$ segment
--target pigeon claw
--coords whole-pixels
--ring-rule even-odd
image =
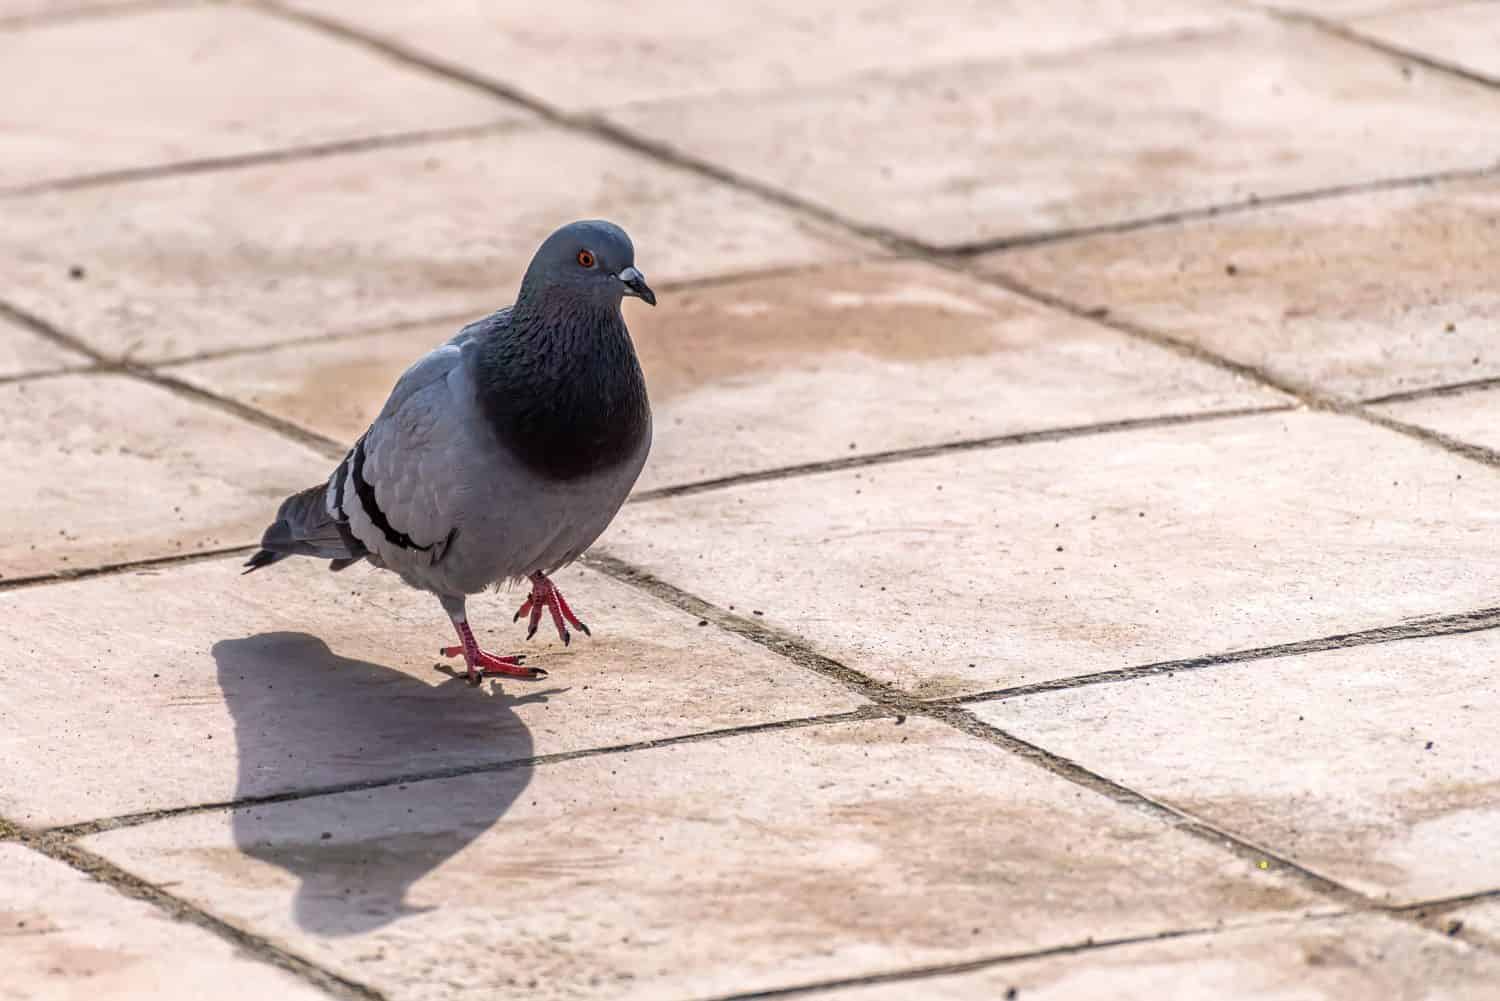
[[[541,680],[549,675],[544,669],[524,666],[525,655],[505,656],[492,655],[480,649],[467,623],[460,621],[454,623],[463,645],[440,647],[440,655],[447,657],[463,656],[467,667],[467,679],[471,685],[478,685],[486,677],[503,677],[527,680]]]
[[[575,615],[560,591],[544,573],[538,572],[531,575],[532,591],[513,617],[513,622],[518,621],[524,616],[528,617],[527,640],[531,639],[538,630],[544,608],[548,612],[559,637],[566,647],[571,643],[570,625],[590,637],[590,629]]]

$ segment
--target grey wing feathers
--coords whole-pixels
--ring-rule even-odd
[[[457,521],[454,510],[460,492],[453,478],[463,459],[465,408],[461,347],[449,343],[427,354],[403,375],[377,418],[352,451],[344,481],[344,510],[353,534],[387,566],[440,563],[454,537]]]

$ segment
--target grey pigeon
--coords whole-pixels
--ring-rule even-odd
[[[441,651],[447,657],[463,654],[472,684],[489,675],[537,679],[547,672],[481,650],[466,620],[466,596],[504,582],[529,578],[532,591],[514,617],[529,616],[527,638],[534,636],[545,608],[565,645],[570,641],[569,625],[589,634],[548,575],[579,557],[607,527],[631,491],[651,448],[652,424],[644,379],[620,309],[624,295],[655,305],[655,296],[634,264],[634,247],[623,229],[606,221],[579,221],[559,229],[540,246],[526,271],[515,304],[466,326],[451,340],[417,360],[400,378],[380,413],[326,481],[285,499],[245,573],[297,554],[328,560],[335,571],[363,559],[438,597],[462,641]]]

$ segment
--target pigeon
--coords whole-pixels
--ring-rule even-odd
[[[634,263],[634,246],[625,231],[609,221],[587,220],[564,225],[541,244],[527,269],[514,304],[463,327],[452,339],[419,359],[400,377],[380,412],[325,482],[285,498],[244,574],[296,555],[327,559],[335,572],[362,560],[395,573],[410,586],[436,595],[457,633],[460,645],[441,647],[443,657],[463,656],[471,685],[491,676],[539,680],[547,672],[524,664],[524,656],[498,656],[482,651],[467,621],[466,598],[490,587],[529,579],[531,591],[512,621],[528,616],[527,639],[535,635],[545,609],[565,646],[570,640],[569,626],[591,635],[549,576],[579,557],[602,534],[624,502],[644,466],[651,445],[652,421],[645,381],[620,308],[625,295],[656,305],[655,295]]]

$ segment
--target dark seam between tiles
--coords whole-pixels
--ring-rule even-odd
[[[96,577],[165,568],[177,565],[207,561],[229,556],[247,555],[257,549],[258,545],[248,544],[239,546],[226,547],[99,565],[94,567],[52,571],[45,573],[12,578],[0,577],[0,594],[29,587],[70,582]]]
[[[1486,631],[1500,627],[1500,607],[1421,619],[1345,633],[1218,654],[1160,662],[1092,673],[994,690],[927,700],[932,705],[967,705],[1024,697],[1097,685],[1121,683],[1140,679],[1253,661],[1270,660],[1337,650]]]
[[[1001,273],[980,272],[939,248],[880,226],[851,219],[819,203],[740,174],[715,163],[617,125],[594,113],[571,116],[524,92],[458,66],[372,36],[335,20],[286,8],[274,0],[258,0],[265,9],[398,60],[525,107],[546,121],[629,149],[664,164],[685,170],[754,195],[792,212],[905,255],[943,265],[1036,302],[1103,325],[1290,395],[1311,407],[1361,419],[1489,465],[1486,455],[1451,439],[1382,418],[1314,388],[1281,377],[1259,367],[1238,362],[1186,340],[1111,317],[1096,308],[1085,308]],[[1313,19],[1290,19],[1316,30],[1327,27]]]
[[[1423,388],[1393,392],[1378,396],[1362,399],[1360,405],[1367,407],[1392,405],[1415,401],[1466,394],[1500,388],[1500,377],[1485,377],[1469,380],[1435,385]]]
[[[1383,907],[1379,902],[1289,858],[1150,797],[980,719],[962,707],[921,701],[810,648],[800,638],[729,612],[620,559],[596,552],[584,556],[584,563],[667,604],[712,622],[719,628],[756,643],[809,670],[842,683],[879,707],[939,721],[965,734],[984,741],[1065,780],[1154,819],[1256,867],[1282,875],[1309,892],[1344,909],[1383,910],[1429,932],[1436,930],[1421,921]]]
[[[1348,417],[1404,436],[1490,468],[1500,468],[1500,453],[1439,432],[1399,420],[1371,409],[1361,402],[1347,400],[1304,383],[1281,376],[1258,366],[1237,361],[1186,339],[1113,316],[1107,306],[1086,307],[1034,287],[1002,272],[980,272],[957,266],[960,271],[1034,301],[1174,352],[1183,357],[1206,364],[1291,396],[1309,409]]]
[[[112,371],[111,367],[89,362],[72,365],[66,365],[59,367],[24,371],[7,375],[0,375],[0,386],[34,383],[65,376],[106,374]]]
[[[1487,165],[1368,180],[1262,196],[1122,220],[1117,222],[1053,229],[945,245],[934,250],[940,255],[963,258],[1095,237],[1128,234],[1144,230],[1205,221],[1219,217],[1378,193],[1399,191],[1491,177],[1500,174],[1500,162]]]
[[[1041,429],[858,454],[653,488],[633,494],[629,499],[632,503],[656,501],[751,484],[880,465],[884,465],[961,452],[992,449],[1154,428],[1160,428],[1287,412],[1295,408],[1291,403],[1163,415]]]
[[[1275,18],[1290,23],[1308,26],[1343,41],[1374,51],[1403,62],[1414,63],[1430,70],[1493,90],[1500,89],[1500,79],[1409,49],[1364,34],[1354,27],[1305,12],[1270,8],[1266,8],[1266,13]],[[1422,8],[1412,8],[1409,13],[1418,13]]]
[[[0,299],[0,318],[4,318],[49,342],[84,356],[92,362],[102,366],[117,367],[113,361],[80,339],[66,332],[28,311]]]
[[[228,810],[240,810],[372,790],[546,766],[583,759],[634,753],[758,734],[892,718],[894,711],[867,705],[850,711],[729,727],[625,743],[563,751],[549,754],[429,769],[385,777],[290,790],[284,792],[137,812],[47,828],[39,833],[64,838],[80,838],[191,815]]]
[[[0,17],[0,34],[15,33],[47,26],[82,21],[103,20],[149,13],[207,6],[203,0],[128,0],[120,3],[101,7],[79,6],[66,6],[46,12]]]
[[[497,308],[492,301],[471,308],[372,325],[309,334],[258,344],[210,349],[198,352],[142,361],[138,365],[156,370],[180,367],[230,358],[259,356],[299,346],[358,341],[397,332],[449,324],[461,326],[490,314]],[[916,259],[902,256],[877,256],[842,262],[781,265],[720,273],[698,277],[662,281],[654,286],[659,296],[743,282],[752,282],[802,274],[813,274],[842,266],[856,266]]]
[[[264,937],[239,927],[175,895],[69,840],[46,833],[33,833],[22,830],[18,840],[25,846],[84,875],[126,897],[150,904],[170,919],[203,929],[246,954],[281,970],[324,992],[346,1001],[384,1001],[384,995],[370,987],[332,972]]]
[[[847,977],[835,978],[795,985],[699,998],[694,1001],[767,1001],[837,990],[900,983],[973,973],[1001,966],[1018,964],[1026,961],[1061,957],[1131,946],[1214,935],[1227,931],[1224,927],[1209,926],[1106,939],[1087,938],[1083,941],[995,955],[973,960],[928,965]]]
[[[505,134],[525,127],[528,122],[520,120],[492,122],[428,130],[419,130],[213,156],[79,174],[0,188],[0,198],[16,198],[135,182],[178,177],[289,162],[299,162],[361,152],[426,145],[459,139]]]
[[[138,365],[128,365],[123,368],[124,372],[183,398],[203,403],[246,422],[279,434],[326,458],[337,460],[347,453],[348,447],[329,437],[302,427],[294,422],[217,393],[180,378]]]

